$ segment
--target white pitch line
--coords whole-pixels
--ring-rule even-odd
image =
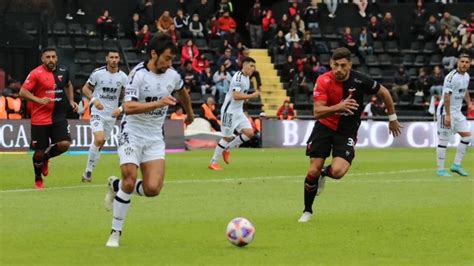
[[[297,176],[266,176],[243,178],[206,179],[182,180],[176,180],[166,181],[167,184],[181,184],[204,183],[218,183],[241,182],[252,182],[266,180],[286,179],[293,178],[303,178],[302,174]],[[437,182],[441,180],[454,181],[458,181],[473,180],[471,179],[404,179],[388,180],[384,179],[372,180],[355,180],[339,181],[330,179],[331,182],[338,183],[385,183],[408,182]],[[411,169],[407,170],[403,170],[376,172],[356,173],[346,175],[348,176],[370,176],[383,175],[400,174],[415,173],[433,171],[433,169]],[[72,186],[52,187],[43,189],[42,191],[76,189],[106,187],[106,184],[94,184],[90,185]],[[0,190],[0,193],[34,192],[42,192],[35,189],[13,189],[9,190]],[[295,180],[291,180],[292,183],[297,181]]]

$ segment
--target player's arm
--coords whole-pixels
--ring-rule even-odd
[[[36,85],[36,77],[35,72],[31,72],[27,77],[19,92],[20,97],[28,101],[30,101],[38,104],[45,105],[51,102],[52,101],[49,97],[45,97],[41,98],[35,96],[31,91],[33,91]]]
[[[388,89],[381,85],[377,93],[378,96],[381,97],[387,110],[387,111],[389,118],[389,131],[396,137],[400,135],[401,133],[401,129],[402,127],[397,118],[394,105],[392,98]]]
[[[65,89],[66,95],[68,99],[70,105],[73,111],[73,112],[77,112],[78,106],[78,105],[74,100],[74,91],[73,86],[70,80],[67,84]]]
[[[149,112],[159,108],[176,104],[176,99],[172,96],[165,96],[160,99],[161,100],[156,101],[146,102],[139,102],[135,99],[130,100],[125,102],[121,107],[123,112],[127,115],[135,114],[139,114]]]
[[[451,124],[451,111],[450,107],[451,91],[447,91],[443,93],[444,103],[445,108],[444,108],[446,113],[445,114],[444,124],[446,128],[450,128]]]
[[[187,116],[185,120],[185,124],[188,125],[192,123],[194,119],[194,112],[192,108],[192,105],[190,97],[186,89],[181,89],[176,92],[179,99],[187,115]]]
[[[327,106],[327,102],[324,100],[319,100],[315,101],[313,111],[314,115],[316,119],[321,119],[329,117],[337,113],[342,112],[346,112],[352,115],[354,114],[354,113],[358,108],[358,103],[353,99],[349,97],[342,101],[338,104],[330,106]]]
[[[470,94],[468,89],[467,89],[465,94],[464,99],[468,108],[472,105]]]
[[[234,100],[247,100],[255,98],[259,98],[258,97],[260,94],[258,90],[250,94],[244,94],[239,91],[235,91],[233,92],[233,96]]]

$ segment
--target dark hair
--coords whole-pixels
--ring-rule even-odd
[[[55,47],[46,47],[41,50],[41,54],[42,56],[45,52],[54,51],[56,54],[57,52],[57,51]]]
[[[107,49],[106,52],[107,57],[109,54],[110,53],[119,53],[120,56],[120,54],[118,50],[114,48],[109,48],[111,49]]]
[[[245,57],[242,61],[242,65],[248,62],[255,63],[257,62],[252,58],[250,57]]]
[[[470,59],[472,57],[467,53],[461,53],[458,58],[460,59],[461,58],[466,58]]]
[[[351,59],[351,54],[350,50],[345,47],[339,47],[341,48],[337,48],[333,53],[331,59],[334,60],[344,59],[344,58],[350,61]]]
[[[150,42],[147,48],[147,52],[151,57],[151,51],[153,50],[159,55],[163,53],[166,49],[170,49],[172,54],[177,54],[178,50],[176,46],[173,42],[170,36],[166,34],[161,33],[154,36],[153,37]]]

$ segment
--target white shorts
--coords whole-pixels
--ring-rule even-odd
[[[249,128],[247,129],[252,129],[252,127],[247,117],[242,113],[225,113],[223,117],[221,119],[221,132],[222,136],[227,137],[232,137],[234,132],[235,131],[239,132],[239,134],[242,129]]]
[[[116,119],[112,117],[109,118],[103,117],[99,115],[91,115],[90,122],[91,127],[93,133],[98,132],[104,132],[105,136],[106,139],[110,139],[111,134],[114,128]]]
[[[451,118],[451,127],[446,129],[444,125],[445,115],[438,115],[437,118],[437,126],[438,136],[441,137],[448,138],[448,140],[453,133],[464,132],[470,132],[470,127],[467,121],[465,116],[461,114],[457,114],[453,115],[452,113]]]
[[[142,163],[154,160],[165,159],[165,144],[164,140],[144,140],[143,138],[139,138],[131,136],[127,133],[122,132],[119,136],[119,142],[118,153],[120,160],[120,165],[132,163],[138,166]]]

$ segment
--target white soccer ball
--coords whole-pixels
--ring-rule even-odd
[[[251,222],[245,218],[239,217],[231,220],[227,226],[226,236],[229,241],[234,245],[241,247],[245,246],[252,242],[254,238],[255,234],[255,228]]]

